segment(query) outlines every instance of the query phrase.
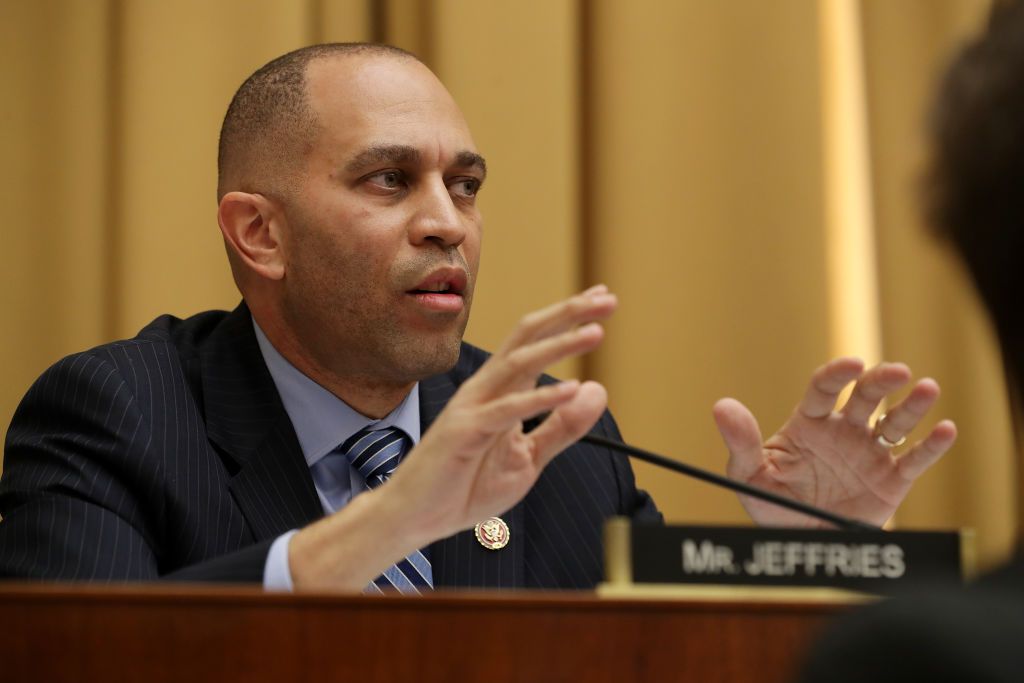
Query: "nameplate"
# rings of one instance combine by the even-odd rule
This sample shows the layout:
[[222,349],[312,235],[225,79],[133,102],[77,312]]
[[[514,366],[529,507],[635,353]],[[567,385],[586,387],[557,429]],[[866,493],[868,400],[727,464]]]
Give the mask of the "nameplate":
[[609,580],[622,582],[624,577],[633,584],[696,584],[836,587],[884,595],[923,582],[959,582],[963,580],[961,537],[957,532],[909,531],[849,531],[751,527],[697,526],[671,526],[635,524],[616,519],[609,524],[628,525],[628,537],[608,544],[629,555],[626,559],[608,557],[609,567],[618,564],[618,577],[608,576]]

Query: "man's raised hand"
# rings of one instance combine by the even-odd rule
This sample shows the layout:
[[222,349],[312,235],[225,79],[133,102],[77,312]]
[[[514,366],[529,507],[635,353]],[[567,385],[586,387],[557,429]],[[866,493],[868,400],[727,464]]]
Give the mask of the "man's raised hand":
[[[918,380],[904,400],[888,410],[885,422],[877,428],[869,423],[870,417],[884,398],[906,386],[912,378],[908,367],[899,363],[882,363],[865,372],[862,361],[855,358],[838,358],[817,369],[801,402],[780,430],[763,442],[758,424],[749,410],[734,399],[723,399],[714,406],[715,419],[730,454],[726,472],[734,478],[850,517],[878,525],[888,520],[906,495],[914,480],[950,448],[956,437],[955,424],[945,419],[934,426],[927,436],[896,457],[891,447],[916,427],[939,397],[939,386],[931,379]],[[821,524],[803,515],[741,496],[741,503],[758,524],[804,526]],[[842,389],[853,380],[857,383],[847,403],[838,411],[835,404]]]
[[[547,366],[591,351],[601,343],[604,333],[598,322],[613,313],[618,301],[604,286],[599,286],[524,317],[497,352],[462,385],[389,484],[414,506],[430,536],[442,537],[469,527],[486,517],[504,512],[526,495],[547,463],[591,428],[607,406],[605,388],[594,382],[567,381],[537,386],[538,378]],[[523,433],[522,421],[549,412],[543,424],[529,433]]]

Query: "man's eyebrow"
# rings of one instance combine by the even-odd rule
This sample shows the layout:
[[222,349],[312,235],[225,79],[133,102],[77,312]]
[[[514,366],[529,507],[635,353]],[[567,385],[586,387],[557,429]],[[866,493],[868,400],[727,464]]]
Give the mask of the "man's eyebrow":
[[405,145],[378,145],[369,147],[356,155],[346,166],[347,172],[357,172],[366,168],[382,162],[401,164],[417,163],[420,158],[419,151],[413,147]]
[[455,165],[461,168],[477,168],[485,179],[487,172],[487,165],[484,157],[476,153],[468,151],[463,151],[456,155]]
[[[346,165],[346,171],[355,173],[383,162],[398,164],[414,164],[419,162],[421,155],[416,148],[406,145],[374,145],[360,152]],[[487,167],[485,159],[479,154],[469,151],[463,151],[456,154],[454,165],[459,168],[476,168],[485,178],[487,173]]]

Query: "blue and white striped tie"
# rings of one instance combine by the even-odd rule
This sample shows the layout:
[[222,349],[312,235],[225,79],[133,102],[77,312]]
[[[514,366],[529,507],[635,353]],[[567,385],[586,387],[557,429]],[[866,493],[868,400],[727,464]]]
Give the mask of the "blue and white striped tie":
[[[368,490],[374,488],[385,482],[396,469],[406,448],[407,438],[404,432],[394,427],[377,430],[366,427],[351,437],[338,449],[364,479]],[[391,588],[403,593],[416,594],[433,588],[430,562],[422,550],[417,550],[388,569],[367,588],[370,592],[381,592],[385,589]]]

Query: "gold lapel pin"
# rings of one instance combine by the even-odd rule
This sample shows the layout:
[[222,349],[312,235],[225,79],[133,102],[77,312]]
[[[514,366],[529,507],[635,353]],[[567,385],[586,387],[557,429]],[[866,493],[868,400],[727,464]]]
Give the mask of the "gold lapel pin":
[[508,526],[500,517],[491,517],[476,524],[474,528],[474,533],[477,540],[484,548],[491,550],[498,550],[503,548],[508,544],[510,537],[510,531]]

